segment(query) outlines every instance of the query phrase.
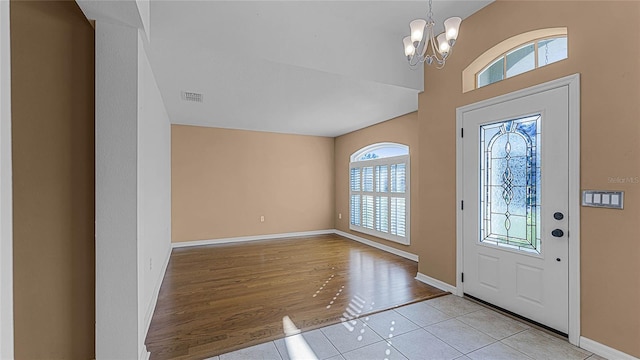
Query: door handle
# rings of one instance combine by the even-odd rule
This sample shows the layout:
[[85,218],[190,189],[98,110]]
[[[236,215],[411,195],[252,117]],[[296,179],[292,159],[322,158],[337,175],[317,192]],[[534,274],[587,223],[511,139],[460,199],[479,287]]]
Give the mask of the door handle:
[[562,220],[564,217],[563,213],[559,212],[555,212],[553,215],[554,219],[558,220]]
[[561,229],[556,229],[554,230],[553,230],[551,234],[553,235],[551,236],[558,237],[563,237],[564,233]]

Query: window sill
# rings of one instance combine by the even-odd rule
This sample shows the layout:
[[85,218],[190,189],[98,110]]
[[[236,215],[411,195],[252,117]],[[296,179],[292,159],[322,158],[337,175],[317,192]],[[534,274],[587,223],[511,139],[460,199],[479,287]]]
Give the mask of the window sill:
[[381,239],[390,241],[401,244],[406,246],[410,245],[410,236],[402,237],[394,235],[381,232],[371,229],[361,227],[350,224],[349,227],[350,230],[377,237]]

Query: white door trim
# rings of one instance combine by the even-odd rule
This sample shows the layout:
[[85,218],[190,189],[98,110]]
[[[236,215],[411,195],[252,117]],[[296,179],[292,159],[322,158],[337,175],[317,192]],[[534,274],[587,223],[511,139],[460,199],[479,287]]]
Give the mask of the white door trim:
[[11,73],[10,60],[10,5],[8,1],[0,1],[0,160],[0,283],[0,359],[14,359],[14,330],[13,307],[13,247],[12,218],[12,188],[11,101],[11,84],[10,77]]
[[570,214],[568,235],[570,233],[569,249],[569,342],[579,347],[580,335],[580,77],[578,73],[545,83],[461,107],[456,109],[456,127],[457,131],[456,144],[456,198],[457,202],[456,221],[457,226],[456,237],[457,254],[456,263],[456,295],[462,296],[464,291],[460,276],[463,269],[463,242],[462,211],[461,207],[463,188],[463,159],[461,134],[463,114],[467,112],[557,88],[567,86],[569,95],[568,113],[569,129],[569,210]]

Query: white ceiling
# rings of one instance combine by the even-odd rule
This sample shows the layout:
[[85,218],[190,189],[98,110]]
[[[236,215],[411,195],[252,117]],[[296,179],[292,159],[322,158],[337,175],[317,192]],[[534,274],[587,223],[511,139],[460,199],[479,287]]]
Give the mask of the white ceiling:
[[[400,40],[408,33],[408,24],[413,18],[426,17],[428,1],[152,1],[150,5],[149,58],[172,123],[216,127],[325,136],[337,136],[417,110],[417,95],[423,88],[423,70],[409,70]],[[440,25],[445,18],[456,15],[464,18],[488,4],[490,0],[456,1],[436,1],[434,5],[434,18]],[[181,91],[203,93],[203,104],[181,101]]]

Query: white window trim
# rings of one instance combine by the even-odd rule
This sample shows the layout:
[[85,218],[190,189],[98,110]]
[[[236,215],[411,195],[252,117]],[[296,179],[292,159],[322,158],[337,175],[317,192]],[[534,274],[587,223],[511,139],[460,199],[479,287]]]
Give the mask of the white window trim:
[[[349,229],[355,231],[399,243],[405,245],[410,245],[410,234],[411,230],[410,223],[410,210],[411,206],[410,201],[410,155],[401,155],[403,156],[387,157],[383,158],[358,161],[351,161],[349,165]],[[374,229],[370,229],[362,226],[353,225],[351,222],[351,199],[352,195],[362,195],[364,194],[372,194],[375,199],[376,194],[383,194],[390,197],[394,194],[403,196],[394,196],[397,197],[404,197],[405,201],[405,229],[406,237],[399,236],[375,230],[375,214],[374,217]],[[374,172],[377,165],[389,165],[405,163],[405,183],[406,191],[403,193],[377,193],[374,185],[374,192],[354,191],[351,188],[351,168],[374,167]],[[364,148],[352,155],[351,160],[356,159],[366,153],[382,147],[393,146],[397,147],[399,146],[406,147],[408,152],[408,146],[394,143],[379,143]],[[363,189],[363,175],[360,178],[360,189]],[[362,200],[360,203],[360,213],[362,218]]]

